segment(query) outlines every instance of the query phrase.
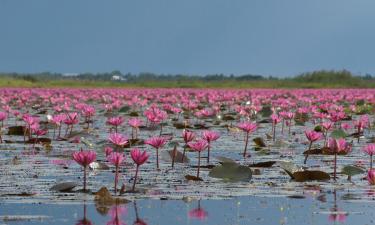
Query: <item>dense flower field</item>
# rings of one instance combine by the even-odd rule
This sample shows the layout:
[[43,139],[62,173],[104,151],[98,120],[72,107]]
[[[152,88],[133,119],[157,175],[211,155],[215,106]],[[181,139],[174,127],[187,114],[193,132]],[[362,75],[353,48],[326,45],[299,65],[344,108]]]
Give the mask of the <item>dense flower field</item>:
[[[371,185],[375,185],[375,171],[372,167],[372,157],[375,152],[374,133],[375,89],[334,89],[330,90],[298,89],[292,90],[258,89],[253,90],[185,89],[0,89],[1,150],[0,155],[1,187],[0,196],[1,200],[37,202],[94,200],[98,204],[109,206],[135,199],[149,198],[164,199],[201,199],[224,198],[235,196],[292,196],[312,194],[316,196],[328,189],[351,187],[352,192],[366,198],[372,195]],[[194,217],[206,217],[205,212],[198,208],[188,214]],[[117,211],[113,208],[111,212],[114,216]]]

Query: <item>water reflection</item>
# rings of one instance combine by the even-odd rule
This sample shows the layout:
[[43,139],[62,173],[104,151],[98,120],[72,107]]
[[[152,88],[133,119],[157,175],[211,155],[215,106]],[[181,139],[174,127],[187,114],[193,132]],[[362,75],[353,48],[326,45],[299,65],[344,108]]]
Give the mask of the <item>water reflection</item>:
[[337,195],[336,188],[333,192],[334,202],[334,206],[330,209],[330,213],[328,217],[328,219],[330,222],[334,222],[334,223],[338,222],[342,223],[346,221],[347,213],[340,209],[337,204]]
[[87,207],[85,203],[84,202],[83,213],[83,219],[79,220],[76,224],[77,225],[92,225],[92,223],[87,217]]
[[135,214],[136,218],[133,224],[134,225],[147,225],[147,223],[140,218],[139,215],[139,214],[136,201],[134,201],[133,206],[134,206]]
[[189,218],[201,220],[205,220],[208,216],[208,213],[201,207],[200,200],[198,200],[198,207],[189,211],[188,214]]
[[107,225],[126,225],[126,223],[122,221],[122,216],[126,216],[127,214],[127,210],[126,206],[118,205],[116,204],[114,207],[113,205],[109,211],[109,214],[111,218],[107,223]]

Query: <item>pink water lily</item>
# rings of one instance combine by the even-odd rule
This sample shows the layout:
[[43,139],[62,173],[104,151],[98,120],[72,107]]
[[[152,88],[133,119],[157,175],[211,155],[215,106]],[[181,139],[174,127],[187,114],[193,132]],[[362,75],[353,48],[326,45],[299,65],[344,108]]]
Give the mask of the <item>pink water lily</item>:
[[138,148],[135,148],[131,150],[131,157],[136,164],[136,171],[133,185],[132,189],[133,193],[135,191],[135,187],[137,179],[139,169],[139,165],[140,166],[145,163],[148,159],[149,158],[149,154],[145,151],[141,152]]
[[220,138],[220,134],[214,131],[207,130],[202,132],[202,138],[207,141],[208,145],[207,150],[208,148],[207,155],[207,163],[209,163],[210,159],[210,152],[211,144],[214,140],[215,141]]
[[108,139],[109,141],[120,149],[125,145],[128,144],[128,139],[126,137],[119,133],[110,133]]
[[367,180],[370,185],[375,185],[375,169],[370,169],[368,172],[367,176]]
[[157,137],[152,137],[146,140],[145,143],[155,148],[156,150],[156,161],[157,169],[159,169],[159,149],[163,147],[167,142],[167,139],[163,137],[155,136]]
[[372,168],[372,158],[375,153],[375,143],[370,143],[372,144],[369,144],[365,146],[362,148],[363,152],[364,152],[370,156],[370,171]]
[[197,176],[199,179],[200,168],[200,164],[201,152],[205,150],[209,145],[207,141],[202,139],[194,142],[189,142],[188,145],[191,149],[198,152],[198,163]]
[[115,195],[117,192],[117,187],[119,174],[119,170],[120,164],[122,164],[125,160],[125,155],[122,153],[116,152],[112,152],[107,156],[107,160],[112,164],[115,166],[115,180],[114,185]]
[[186,148],[187,144],[195,139],[195,133],[189,130],[185,129],[184,129],[182,133],[182,136],[185,144],[184,147],[182,157],[182,161],[184,161],[186,152]]
[[85,150],[85,151],[81,149],[82,150],[73,153],[72,157],[74,161],[75,161],[84,168],[84,185],[83,190],[86,191],[86,173],[87,167],[88,165],[96,160],[96,152],[89,150]]
[[[313,142],[320,140],[322,138],[322,134],[313,130],[309,130],[311,131],[305,131],[305,134],[310,143],[309,144],[308,151],[310,151],[312,146]],[[304,164],[306,164],[309,154],[307,152],[305,156]]]
[[340,139],[336,139],[330,138],[328,142],[328,146],[330,150],[334,155],[334,179],[336,182],[336,177],[337,159],[337,154],[344,153],[346,154],[347,153],[351,151],[352,147],[349,143],[347,143],[345,139],[341,138]]
[[245,145],[243,155],[243,157],[246,157],[246,154],[248,143],[250,133],[254,132],[257,128],[257,124],[256,123],[248,122],[243,122],[237,125],[237,126],[246,133]]

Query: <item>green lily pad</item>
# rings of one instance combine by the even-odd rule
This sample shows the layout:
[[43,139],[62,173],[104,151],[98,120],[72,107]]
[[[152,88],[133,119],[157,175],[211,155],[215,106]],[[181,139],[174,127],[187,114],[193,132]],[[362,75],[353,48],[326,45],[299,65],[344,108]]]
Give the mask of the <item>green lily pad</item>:
[[362,168],[356,167],[358,166],[347,165],[342,168],[342,173],[347,175],[350,176],[354,176],[359,174],[363,174],[365,172]]
[[348,135],[345,131],[341,129],[337,129],[337,130],[332,131],[331,135],[329,136],[336,139],[340,138],[344,138],[348,136]]
[[215,178],[219,178],[226,182],[250,181],[252,177],[252,172],[250,168],[246,166],[242,166],[236,163],[223,163],[222,165],[214,167],[211,171],[210,170],[209,176]]

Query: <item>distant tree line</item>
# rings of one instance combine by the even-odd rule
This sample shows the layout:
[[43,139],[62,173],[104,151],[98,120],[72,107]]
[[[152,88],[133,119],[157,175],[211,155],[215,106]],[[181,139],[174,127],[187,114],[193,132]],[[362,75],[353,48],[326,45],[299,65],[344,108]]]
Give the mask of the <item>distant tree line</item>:
[[375,82],[375,77],[369,74],[363,75],[353,75],[350,71],[344,70],[322,70],[305,73],[292,77],[281,78],[270,76],[266,76],[251,74],[238,75],[210,74],[202,76],[198,75],[178,74],[167,74],[145,73],[134,74],[130,73],[124,74],[117,70],[106,73],[92,73],[68,74],[44,72],[40,73],[0,73],[0,76],[10,77],[31,82],[36,82],[46,80],[75,80],[106,81],[114,81],[113,77],[119,77],[123,78],[119,82],[126,82],[133,83],[153,81],[208,81],[206,82],[215,81],[273,81],[277,80],[281,81],[304,82],[318,83],[325,82],[337,82],[341,83],[348,82],[361,82],[366,81]]

